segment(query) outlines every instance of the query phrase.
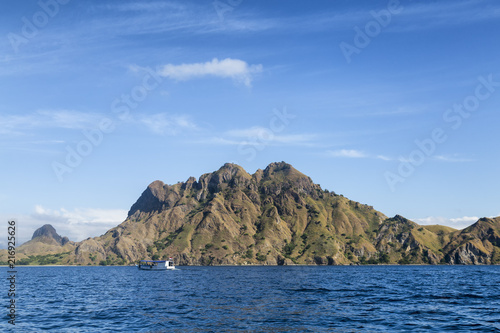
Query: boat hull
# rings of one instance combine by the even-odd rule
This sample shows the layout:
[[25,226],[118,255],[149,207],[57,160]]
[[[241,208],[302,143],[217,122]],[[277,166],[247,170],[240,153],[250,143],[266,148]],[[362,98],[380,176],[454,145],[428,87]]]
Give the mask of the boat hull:
[[138,268],[140,270],[172,270],[176,268],[174,267],[170,268],[164,267],[163,268],[159,267],[143,266],[139,265]]
[[158,271],[161,270],[171,270],[175,269],[174,263],[171,261],[148,261],[144,260],[139,263],[138,268],[140,270]]

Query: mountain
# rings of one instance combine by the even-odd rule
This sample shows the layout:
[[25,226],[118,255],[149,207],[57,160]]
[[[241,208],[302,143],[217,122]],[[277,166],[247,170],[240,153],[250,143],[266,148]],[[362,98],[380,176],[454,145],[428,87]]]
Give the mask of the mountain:
[[[171,185],[158,181],[151,183],[132,206],[125,221],[101,236],[63,245],[62,238],[46,225],[35,232],[34,239],[44,240],[59,248],[58,263],[84,265],[130,264],[142,259],[173,258],[178,265],[238,265],[253,264],[276,265],[307,264],[331,265],[360,264],[483,264],[500,263],[500,218],[480,220],[469,228],[458,230],[443,226],[421,226],[399,215],[389,218],[372,207],[348,199],[341,195],[325,190],[287,163],[281,162],[272,164],[251,174],[236,164],[225,164],[217,171]],[[68,244],[74,247],[68,251]]]
[[30,242],[38,242],[53,245],[63,246],[70,241],[67,237],[61,237],[51,225],[47,224],[40,228],[35,231]]
[[[61,237],[50,224],[46,224],[35,231],[30,241],[27,242],[16,248],[16,260],[18,264],[59,264],[63,257],[68,255],[76,249],[76,243],[69,240],[68,237]],[[7,250],[0,250],[0,262],[6,263],[7,259]]]
[[482,218],[472,225],[464,229],[454,237],[450,241],[445,247],[443,252],[446,253],[445,261],[451,264],[483,264],[500,263],[500,217],[494,218]]
[[294,263],[309,264],[319,263],[346,264],[350,262],[343,254],[348,236],[364,237],[365,241],[360,241],[359,248],[369,256],[376,251],[370,243],[371,232],[387,218],[371,207],[353,202],[341,196],[323,190],[309,178],[284,162],[270,164],[267,168],[250,175],[242,167],[228,163],[215,172],[203,175],[197,180],[191,177],[185,182],[172,185],[167,185],[160,181],[152,182],[132,207],[125,222],[100,237],[84,241],[76,248],[74,259],[76,263],[87,264],[90,252],[96,255],[94,262],[132,262],[145,258],[172,256],[177,263],[195,265],[254,264],[290,264]]

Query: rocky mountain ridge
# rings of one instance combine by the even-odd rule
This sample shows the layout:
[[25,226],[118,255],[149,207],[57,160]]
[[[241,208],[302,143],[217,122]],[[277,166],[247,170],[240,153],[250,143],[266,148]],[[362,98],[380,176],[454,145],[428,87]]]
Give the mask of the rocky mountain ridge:
[[335,193],[324,190],[309,178],[285,162],[271,164],[251,175],[238,165],[228,163],[215,172],[202,175],[199,179],[191,177],[186,181],[171,185],[158,181],[152,182],[132,206],[125,221],[101,236],[88,239],[78,243],[68,242],[64,244],[48,226],[36,237],[48,237],[61,244],[59,263],[85,265],[130,264],[142,259],[158,259],[172,256],[178,265],[240,265],[253,264],[276,265],[306,264],[335,265],[360,264],[500,264],[500,218],[484,218],[462,231],[442,226],[421,226],[399,215],[389,218],[370,206],[355,202]]

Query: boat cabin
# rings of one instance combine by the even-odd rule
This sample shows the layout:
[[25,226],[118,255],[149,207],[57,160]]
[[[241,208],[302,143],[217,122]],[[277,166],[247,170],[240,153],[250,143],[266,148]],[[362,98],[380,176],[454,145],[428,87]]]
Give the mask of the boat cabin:
[[138,268],[141,270],[166,270],[175,269],[175,267],[174,263],[171,259],[169,260],[141,260],[139,263]]

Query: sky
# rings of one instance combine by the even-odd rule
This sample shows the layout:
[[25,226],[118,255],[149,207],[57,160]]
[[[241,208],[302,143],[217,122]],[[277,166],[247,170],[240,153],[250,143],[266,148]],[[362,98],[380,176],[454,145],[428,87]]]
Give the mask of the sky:
[[[481,217],[500,216],[498,129],[500,98],[500,3],[493,1],[289,1],[263,0],[169,1],[73,1],[68,0],[6,1],[0,4],[0,221],[16,220],[18,242],[28,241],[39,226],[51,223],[60,234],[76,241],[100,235],[125,220],[129,208],[152,181],[159,180],[171,184],[217,170],[226,162],[238,163],[251,174],[275,161],[285,161],[328,190],[369,205],[389,216],[399,214],[421,224],[442,224],[463,229]],[[0,247],[6,247],[6,231],[1,232]]]

